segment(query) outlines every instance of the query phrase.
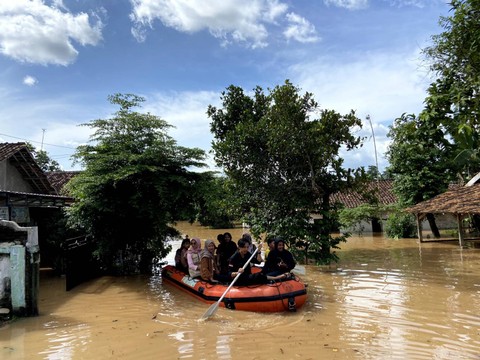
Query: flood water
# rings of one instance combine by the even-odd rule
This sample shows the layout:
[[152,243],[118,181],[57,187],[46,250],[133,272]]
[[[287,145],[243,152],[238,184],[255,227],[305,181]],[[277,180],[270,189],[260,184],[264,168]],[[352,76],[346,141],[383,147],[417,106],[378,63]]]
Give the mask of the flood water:
[[[352,237],[338,252],[340,263],[329,268],[307,266],[303,280],[308,283],[308,298],[304,307],[295,313],[268,314],[236,311],[220,308],[208,321],[198,322],[209,306],[164,283],[159,276],[105,277],[88,282],[65,293],[65,279],[42,275],[40,287],[39,317],[14,320],[0,328],[0,359],[284,359],[480,359],[480,248],[460,249],[457,243],[418,243],[416,239],[391,240],[378,236]],[[214,238],[222,230],[210,230],[187,224],[178,224],[179,229],[191,237]],[[241,229],[230,230],[235,240],[243,233]]]

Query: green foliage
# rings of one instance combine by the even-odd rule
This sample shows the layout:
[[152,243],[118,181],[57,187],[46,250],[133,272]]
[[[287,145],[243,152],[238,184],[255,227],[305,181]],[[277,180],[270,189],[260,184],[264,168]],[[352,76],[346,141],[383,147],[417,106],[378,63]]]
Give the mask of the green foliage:
[[418,117],[411,114],[404,114],[395,120],[388,134],[392,142],[386,154],[390,164],[389,171],[394,176],[394,184],[393,189],[402,205],[408,206],[431,198],[447,189],[449,181],[454,178],[454,165],[450,160],[450,146],[443,128],[437,126],[436,120],[430,117],[425,112]]
[[110,102],[121,107],[112,118],[94,120],[84,125],[96,130],[90,140],[90,144],[78,147],[73,159],[82,164],[85,170],[70,181],[68,185],[70,193],[77,200],[68,212],[70,226],[80,230],[94,239],[97,245],[95,252],[107,269],[113,269],[118,259],[119,254],[128,254],[140,260],[141,271],[147,271],[153,257],[166,255],[170,248],[165,239],[177,232],[169,224],[182,217],[190,206],[199,174],[187,170],[192,167],[202,167],[205,156],[203,150],[180,147],[166,132],[171,127],[167,122],[149,113],[141,113],[131,110],[145,101],[141,97],[129,94],[117,94],[109,97]]
[[203,179],[198,183],[197,190],[198,198],[197,196],[198,217],[197,219],[202,226],[208,226],[214,228],[232,228],[234,225],[235,215],[230,201],[233,197],[231,196],[226,177],[217,177],[210,173],[205,173]]
[[367,170],[366,173],[367,178],[371,180],[380,179],[381,177],[381,175],[377,167],[372,165],[369,165]]
[[58,171],[62,171],[61,170],[59,163],[49,157],[47,152],[43,150],[40,150],[36,152],[36,154],[35,159],[37,163],[44,172]]
[[363,204],[359,206],[354,208],[344,208],[339,211],[339,221],[343,227],[349,228],[354,226],[362,221],[371,221],[372,218],[379,218],[383,208],[379,207],[376,205],[367,204]]
[[401,212],[392,212],[388,217],[386,223],[386,227],[385,232],[388,237],[397,239],[400,238],[412,238],[417,236],[417,230],[415,222],[413,215],[407,213]]
[[440,18],[440,24],[445,31],[432,37],[432,45],[423,51],[430,63],[430,68],[438,78],[430,86],[428,92],[426,112],[444,127],[455,145],[456,161],[461,167],[460,175],[469,178],[480,170],[480,157],[478,152],[480,147],[479,135],[480,117],[478,110],[480,106],[480,41],[480,28],[479,24],[480,14],[480,2],[476,0],[454,0],[450,2],[452,7],[451,16]]
[[28,149],[33,156],[36,162],[42,170],[42,171],[46,172],[55,171],[61,171],[61,168],[58,162],[50,158],[48,154],[45,150],[36,150],[32,144],[27,142],[26,144]]
[[[344,116],[332,110],[319,109],[311,93],[300,94],[300,90],[287,81],[283,86],[277,86],[266,93],[259,87],[255,88],[252,96],[246,95],[241,87],[231,86],[222,95],[222,109],[210,106],[207,113],[211,119],[211,130],[214,135],[213,149],[217,164],[224,169],[236,196],[235,206],[244,216],[244,220],[252,226],[252,234],[257,235],[264,233],[280,235],[289,243],[292,249],[295,244],[319,262],[327,262],[337,257],[329,251],[345,239],[334,239],[331,235],[338,225],[335,213],[336,206],[330,203],[331,194],[354,186],[363,179],[363,169],[352,170],[343,167],[343,160],[339,155],[340,147],[350,151],[361,145],[362,139],[353,135],[353,129],[361,128],[361,122],[352,111]],[[322,220],[310,222],[310,214],[322,214]]]

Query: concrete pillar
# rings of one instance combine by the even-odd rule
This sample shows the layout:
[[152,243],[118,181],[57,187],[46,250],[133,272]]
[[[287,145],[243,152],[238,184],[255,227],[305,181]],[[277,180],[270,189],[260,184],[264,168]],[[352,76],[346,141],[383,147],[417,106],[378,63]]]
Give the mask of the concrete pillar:
[[25,251],[25,247],[21,245],[14,245],[10,247],[10,265],[11,287],[11,293],[12,309],[14,313],[24,313],[26,308],[26,284]]

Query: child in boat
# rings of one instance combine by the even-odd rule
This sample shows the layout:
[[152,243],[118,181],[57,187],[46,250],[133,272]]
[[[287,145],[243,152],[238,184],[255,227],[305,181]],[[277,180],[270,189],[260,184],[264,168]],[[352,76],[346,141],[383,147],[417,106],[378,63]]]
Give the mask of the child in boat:
[[192,238],[190,242],[190,247],[187,252],[188,271],[191,278],[200,277],[200,264],[201,258],[200,260],[201,244],[201,240],[198,238]]
[[179,249],[177,249],[175,256],[175,267],[179,270],[185,273],[188,273],[188,271],[187,252],[190,246],[190,240],[187,235],[183,240]]
[[213,283],[222,282],[227,282],[230,280],[227,274],[220,274],[214,254],[215,250],[215,243],[211,240],[207,239],[205,242],[205,246],[200,255],[201,260],[200,264],[200,268],[201,278],[206,281]]
[[230,258],[229,267],[229,273],[232,280],[239,274],[241,274],[236,283],[236,285],[242,286],[258,284],[264,284],[271,280],[279,280],[287,278],[286,273],[278,276],[270,276],[261,272],[255,273],[251,273],[251,263],[255,263],[259,264],[261,261],[261,257],[260,253],[262,245],[259,245],[259,250],[256,257],[254,257],[244,270],[243,267],[248,260],[253,255],[248,250],[248,242],[243,238],[238,241],[238,248],[234,255]]

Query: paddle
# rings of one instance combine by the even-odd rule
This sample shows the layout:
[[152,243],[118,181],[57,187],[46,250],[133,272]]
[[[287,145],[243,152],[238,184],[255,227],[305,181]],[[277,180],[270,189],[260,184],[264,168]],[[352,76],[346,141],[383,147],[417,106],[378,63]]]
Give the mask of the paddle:
[[[228,292],[235,283],[239,277],[240,277],[241,273],[238,273],[231,283],[227,288],[223,294],[216,303],[212,304],[199,320],[206,320],[215,314],[219,306],[219,305]],[[257,247],[251,256],[247,261],[242,268],[244,271],[258,251]]]
[[301,265],[297,265],[290,271],[292,272],[299,275],[304,275],[306,274],[306,270],[305,266]]

